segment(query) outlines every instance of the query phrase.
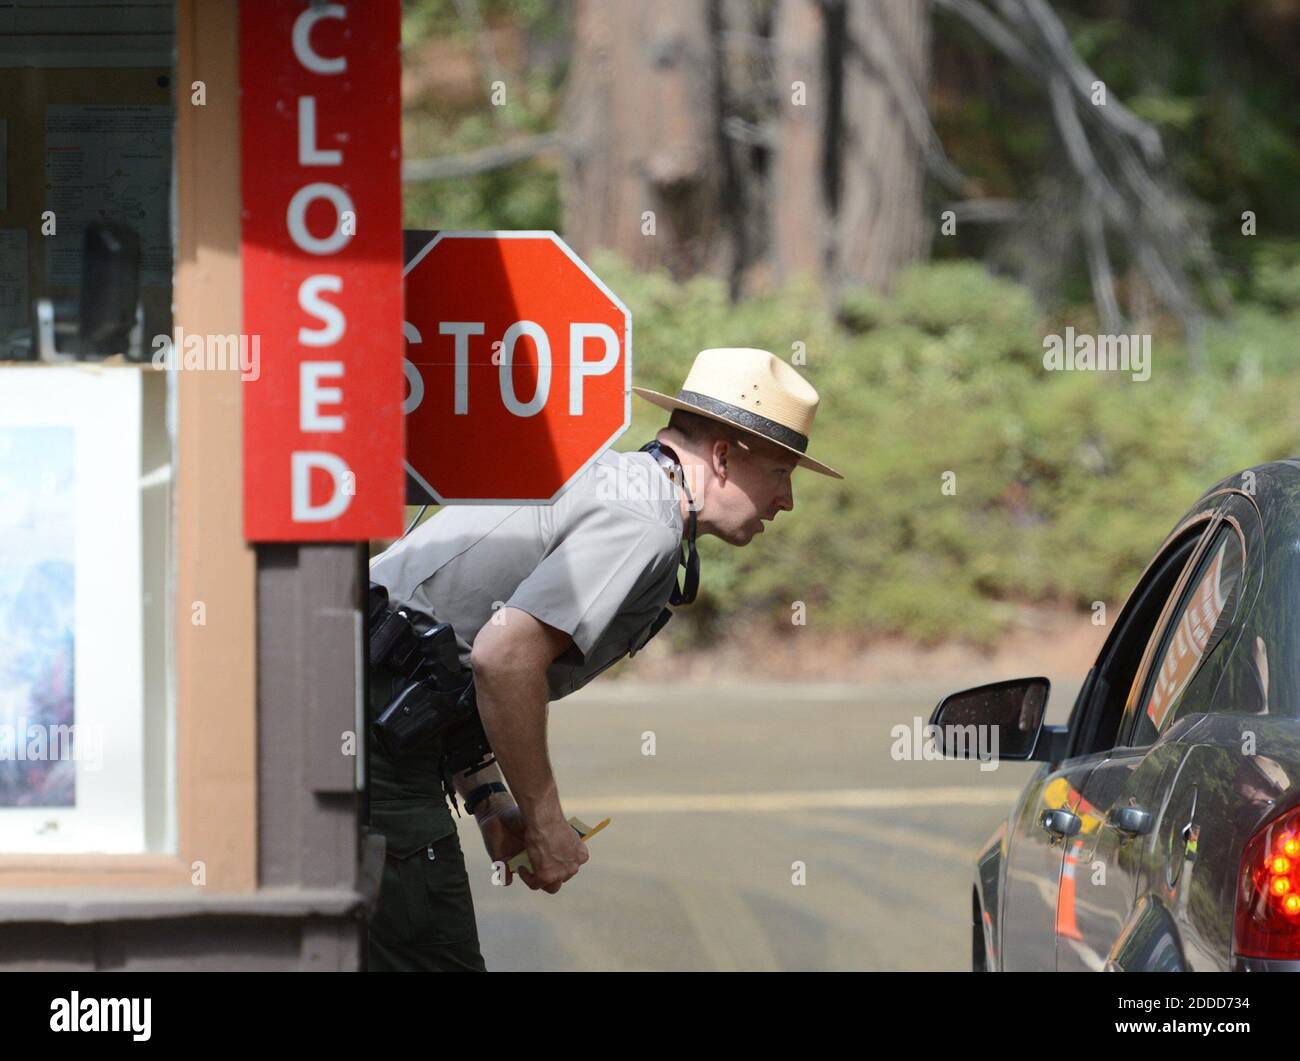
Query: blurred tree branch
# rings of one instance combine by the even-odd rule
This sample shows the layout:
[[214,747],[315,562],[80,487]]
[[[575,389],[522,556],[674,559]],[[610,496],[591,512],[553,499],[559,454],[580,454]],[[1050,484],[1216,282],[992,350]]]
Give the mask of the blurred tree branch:
[[544,133],[519,138],[506,144],[464,153],[427,159],[406,159],[402,166],[402,180],[408,182],[460,178],[501,168],[541,155],[569,150],[569,141],[560,133]]
[[934,0],[937,8],[958,17],[1045,89],[1053,120],[1078,183],[1076,227],[1083,241],[1094,299],[1102,325],[1112,331],[1123,327],[1107,245],[1107,229],[1128,245],[1132,258],[1165,306],[1179,318],[1191,342],[1193,367],[1201,367],[1197,339],[1203,327],[1197,277],[1212,304],[1223,309],[1228,297],[1204,231],[1195,215],[1195,205],[1176,185],[1164,166],[1165,155],[1158,131],[1123,105],[1078,55],[1061,20],[1044,0],[997,0],[997,13],[981,0]]
[[[1169,309],[1192,339],[1193,365],[1205,307],[1226,308],[1229,299],[1208,239],[1206,196],[1186,152],[1169,152],[1152,122],[1184,97],[1135,87],[1112,52],[1103,69],[1124,88],[1126,106],[1085,60],[1098,40],[1112,42],[1145,20],[1108,14],[1066,25],[1058,13],[1069,0],[664,0],[652,13],[633,0],[575,0],[564,16],[573,26],[560,130],[444,157],[407,160],[403,173],[408,182],[473,178],[545,155],[558,157],[567,237],[581,250],[610,245],[641,266],[665,265],[679,278],[704,270],[726,277],[733,298],[806,271],[820,279],[834,303],[842,286],[862,283],[886,291],[899,268],[928,254],[930,216],[943,199],[961,222],[1000,226],[987,253],[1005,258],[1046,297],[1057,297],[1075,281],[1082,261],[1101,327],[1114,331],[1147,316],[1147,299]],[[930,92],[930,17],[934,9],[969,28],[1042,95],[1042,117],[998,111],[1003,85],[986,99],[948,103],[969,81]],[[482,14],[499,15],[493,0],[439,0],[472,33],[479,79],[506,77]],[[944,106],[982,129],[976,156],[962,149],[963,127],[944,123]],[[1285,138],[1271,133],[1252,165],[1260,172]],[[1175,165],[1202,199],[1189,196],[1174,173]],[[984,50],[962,33],[959,47],[973,54]],[[1061,149],[1042,151],[1044,127]],[[516,178],[504,175],[474,185],[489,188]],[[1173,15],[1161,16],[1154,32],[1167,31]],[[1193,51],[1187,61],[1202,69],[1205,54]],[[953,60],[950,40],[937,55]],[[928,173],[940,192],[923,187]]]

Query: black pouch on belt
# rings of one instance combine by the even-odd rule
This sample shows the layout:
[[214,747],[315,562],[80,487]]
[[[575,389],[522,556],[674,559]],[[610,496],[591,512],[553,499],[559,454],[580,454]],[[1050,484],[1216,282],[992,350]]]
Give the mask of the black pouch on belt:
[[[372,736],[394,760],[420,752],[441,739],[449,768],[453,772],[484,766],[492,754],[478,716],[471,674],[460,662],[452,626],[408,608],[391,608],[383,586],[371,582],[371,633],[369,653],[372,668],[384,667],[397,679],[393,687],[400,690],[371,725]],[[423,633],[417,633],[413,618],[417,616],[431,624]]]

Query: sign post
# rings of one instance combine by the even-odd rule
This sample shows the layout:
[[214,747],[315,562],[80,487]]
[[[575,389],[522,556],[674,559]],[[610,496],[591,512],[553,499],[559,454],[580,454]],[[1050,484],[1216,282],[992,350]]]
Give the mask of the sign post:
[[406,233],[406,400],[408,501],[412,503],[550,503],[630,425],[631,319],[627,308],[553,232]]

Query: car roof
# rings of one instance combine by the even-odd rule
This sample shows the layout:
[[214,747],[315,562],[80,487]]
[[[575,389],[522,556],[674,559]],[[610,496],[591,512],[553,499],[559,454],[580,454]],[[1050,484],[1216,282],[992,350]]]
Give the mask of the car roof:
[[1231,490],[1252,496],[1267,524],[1274,521],[1293,525],[1300,516],[1300,458],[1291,458],[1256,465],[1225,477],[1207,489],[1189,510],[1188,514],[1202,508],[1205,501],[1217,492]]

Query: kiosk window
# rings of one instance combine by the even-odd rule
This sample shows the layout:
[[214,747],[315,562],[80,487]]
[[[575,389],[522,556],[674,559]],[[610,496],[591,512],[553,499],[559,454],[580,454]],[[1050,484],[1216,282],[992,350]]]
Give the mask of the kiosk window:
[[0,853],[137,853],[175,850],[171,705],[172,518],[174,374],[152,368],[153,336],[172,333],[174,11],[171,1],[18,4],[0,28],[0,497],[0,825]]
[[0,359],[48,362],[124,355],[128,360],[149,360],[153,336],[171,334],[174,14],[171,2],[25,4],[0,35],[0,301]]

